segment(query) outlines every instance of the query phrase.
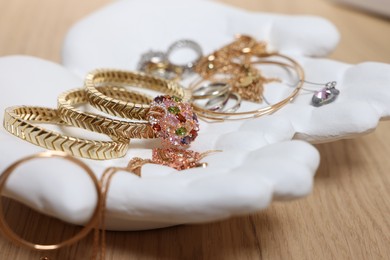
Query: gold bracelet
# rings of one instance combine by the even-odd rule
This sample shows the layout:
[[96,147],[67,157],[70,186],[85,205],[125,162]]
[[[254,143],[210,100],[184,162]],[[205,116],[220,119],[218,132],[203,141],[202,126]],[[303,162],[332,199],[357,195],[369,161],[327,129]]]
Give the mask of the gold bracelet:
[[77,165],[90,177],[95,187],[97,195],[97,203],[90,219],[78,233],[72,237],[56,244],[35,244],[19,237],[19,235],[12,230],[8,224],[5,218],[2,202],[0,198],[0,229],[8,239],[14,242],[15,244],[23,246],[30,249],[41,250],[55,250],[75,243],[83,238],[90,233],[91,230],[98,228],[104,198],[101,192],[101,188],[100,183],[91,169],[83,162],[75,158],[60,152],[55,152],[50,151],[44,152],[23,158],[15,162],[4,170],[0,177],[0,195],[2,195],[4,189],[7,181],[16,168],[25,163],[36,159],[49,158],[58,158],[66,160]]
[[[149,122],[147,121],[141,121],[133,122],[110,118],[100,115],[84,112],[74,107],[88,102],[87,95],[85,88],[67,91],[61,94],[58,99],[58,113],[62,120],[71,125],[81,128],[115,137],[128,139],[133,138],[155,138],[156,136]],[[152,99],[145,95],[135,92],[130,92],[123,88],[111,87],[100,87],[97,88],[99,92],[112,98],[119,98],[125,101],[130,102],[144,103],[148,104],[152,102]]]
[[[245,35],[238,35],[233,42],[202,58],[201,58],[194,70],[200,75],[201,79],[193,83],[189,88],[193,90],[193,106],[195,111],[203,118],[222,121],[227,120],[237,120],[261,116],[275,112],[293,100],[298,94],[303,85],[305,76],[304,71],[301,65],[290,57],[274,52],[267,52],[266,42],[258,42],[255,38]],[[280,80],[275,78],[267,78],[263,76],[261,71],[254,66],[257,64],[265,64],[281,66],[286,69],[295,71],[299,80],[291,94],[282,100],[274,104],[270,104],[265,100],[263,100],[264,84],[272,82],[280,82]],[[267,102],[268,106],[253,110],[240,112],[223,111],[217,105],[209,109],[207,105],[203,107],[196,103],[195,99],[209,98],[210,100],[205,104],[226,104],[229,99],[229,93],[225,93],[224,91],[235,93],[245,100],[257,103]],[[215,99],[208,94],[215,95],[220,99]],[[270,60],[271,57],[276,57],[275,61]],[[203,86],[199,84],[211,82]]]
[[17,106],[15,107],[10,107],[5,110],[4,121],[4,127],[7,131],[16,136],[31,143],[50,150],[62,151],[75,156],[91,159],[103,160],[123,157],[128,149],[129,141],[128,139],[120,139],[112,141],[101,141],[89,140],[68,136],[33,125],[29,121],[33,122],[58,124],[68,126],[70,126],[61,121],[58,115],[57,110],[48,108],[36,107]]
[[[305,76],[304,71],[302,67],[298,62],[291,58],[287,56],[277,53],[269,54],[269,57],[274,56],[286,60],[290,63],[282,63],[284,62],[266,60],[262,61],[255,61],[251,64],[266,64],[277,65],[291,69],[295,71],[299,80],[295,88],[287,97],[280,101],[272,105],[254,110],[249,111],[237,112],[218,112],[209,110],[201,107],[194,102],[192,104],[194,110],[198,113],[200,117],[207,119],[219,121],[232,120],[238,120],[259,117],[264,115],[273,113],[292,101],[298,94],[304,83]],[[198,88],[200,84],[205,80],[203,79],[196,82],[189,88],[194,89]]]
[[91,105],[102,111],[112,115],[130,119],[145,120],[151,106],[148,104],[129,102],[116,98],[109,97],[101,92],[96,88],[102,86],[112,86],[121,87],[133,85],[139,87],[162,92],[169,95],[178,97],[184,101],[190,100],[191,96],[190,91],[186,90],[179,84],[177,82],[171,81],[145,74],[126,71],[114,70],[101,70],[103,69],[93,71],[86,76],[85,85],[88,99]]

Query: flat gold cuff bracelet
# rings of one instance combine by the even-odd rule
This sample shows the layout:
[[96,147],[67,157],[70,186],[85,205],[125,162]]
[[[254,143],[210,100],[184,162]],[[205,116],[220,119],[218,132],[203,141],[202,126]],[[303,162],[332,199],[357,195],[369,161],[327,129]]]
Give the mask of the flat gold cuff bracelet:
[[103,70],[102,69],[93,71],[86,76],[85,85],[88,99],[91,105],[102,111],[112,115],[130,119],[146,120],[150,108],[149,104],[136,103],[132,102],[127,102],[121,99],[109,97],[101,92],[96,88],[102,86],[114,86],[118,87],[131,86],[149,89],[161,92],[172,96],[176,96],[184,101],[190,100],[191,96],[190,91],[186,90],[179,84],[177,82],[171,81],[145,74],[126,71],[114,70]]
[[57,110],[49,108],[20,106],[6,108],[4,116],[4,126],[7,131],[16,136],[31,143],[50,150],[62,151],[71,155],[84,158],[100,160],[112,159],[125,156],[127,149],[128,151],[129,140],[101,141],[89,140],[68,136],[33,125],[29,122],[48,123],[70,126],[61,121],[58,115]]
[[[61,94],[58,99],[58,113],[62,120],[71,125],[81,128],[115,137],[128,139],[133,138],[156,138],[155,134],[149,122],[147,121],[142,121],[132,122],[115,119],[96,114],[84,112],[74,107],[76,106],[88,103],[87,94],[84,87],[81,89],[74,89]],[[134,92],[130,92],[123,88],[111,87],[100,87],[97,88],[99,92],[112,98],[119,98],[125,101],[130,101],[148,104],[153,100],[145,95]]]

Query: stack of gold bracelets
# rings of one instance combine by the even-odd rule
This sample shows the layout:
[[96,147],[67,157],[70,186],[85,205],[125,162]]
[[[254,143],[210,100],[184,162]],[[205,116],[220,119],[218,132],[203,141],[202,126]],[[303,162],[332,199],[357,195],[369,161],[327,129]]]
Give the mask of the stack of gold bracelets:
[[[190,144],[196,136],[198,131],[198,122],[196,116],[187,101],[190,97],[189,92],[182,87],[178,83],[140,73],[118,71],[96,70],[88,75],[85,82],[85,88],[71,90],[61,94],[58,98],[58,109],[18,106],[5,109],[4,125],[5,129],[16,136],[29,142],[50,150],[62,151],[74,156],[99,160],[113,159],[124,156],[129,146],[130,138],[152,138],[161,137],[165,143],[182,147]],[[104,141],[88,140],[60,134],[35,125],[32,123],[44,123],[59,124],[65,126],[73,126],[108,135],[113,141]],[[145,94],[125,89],[123,86],[132,84],[137,86],[162,92],[167,95],[156,97],[154,100]],[[101,111],[118,117],[118,119],[96,114],[84,112],[75,107],[87,103]]]

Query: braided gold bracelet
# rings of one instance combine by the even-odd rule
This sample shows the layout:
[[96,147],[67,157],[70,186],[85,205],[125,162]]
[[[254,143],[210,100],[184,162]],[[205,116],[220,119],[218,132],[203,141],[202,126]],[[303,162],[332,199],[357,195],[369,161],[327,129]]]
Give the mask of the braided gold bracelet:
[[[124,139],[137,138],[155,138],[156,136],[149,122],[147,121],[127,121],[105,117],[105,116],[84,112],[74,107],[76,106],[88,103],[87,94],[84,87],[81,89],[74,89],[61,94],[58,99],[58,113],[62,120],[71,125],[81,128],[115,137],[126,138]],[[110,87],[99,87],[98,91],[112,98],[119,98],[122,100],[130,102],[130,101],[148,104],[152,102],[152,99],[143,94],[128,91],[124,88]]]
[[33,125],[29,122],[48,123],[70,126],[62,121],[58,115],[57,110],[48,108],[38,107],[15,106],[7,108],[4,115],[4,127],[7,131],[16,136],[31,143],[50,150],[62,151],[71,155],[90,159],[103,160],[123,157],[128,149],[129,141],[128,139],[120,139],[112,141],[101,141],[89,140],[68,136]]
[[149,89],[180,98],[185,102],[191,99],[190,91],[183,89],[181,85],[176,82],[155,77],[146,74],[126,71],[114,70],[105,70],[102,69],[93,71],[86,76],[85,85],[88,100],[92,106],[106,113],[124,118],[142,120],[146,120],[151,105],[141,103],[127,102],[121,99],[108,96],[101,92],[97,87],[104,86],[113,86],[120,87],[131,86]]

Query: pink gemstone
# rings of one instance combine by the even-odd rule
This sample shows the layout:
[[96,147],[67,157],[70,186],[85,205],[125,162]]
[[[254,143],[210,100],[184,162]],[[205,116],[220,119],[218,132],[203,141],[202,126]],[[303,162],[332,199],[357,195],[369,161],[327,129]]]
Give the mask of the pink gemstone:
[[326,89],[322,89],[324,90],[319,91],[314,94],[314,96],[320,99],[324,100],[328,98],[330,94],[328,90]]
[[319,91],[315,92],[312,98],[312,105],[317,107],[322,105],[331,103],[332,102],[336,99],[340,92],[339,90],[338,90],[334,87],[325,87],[325,88]]

